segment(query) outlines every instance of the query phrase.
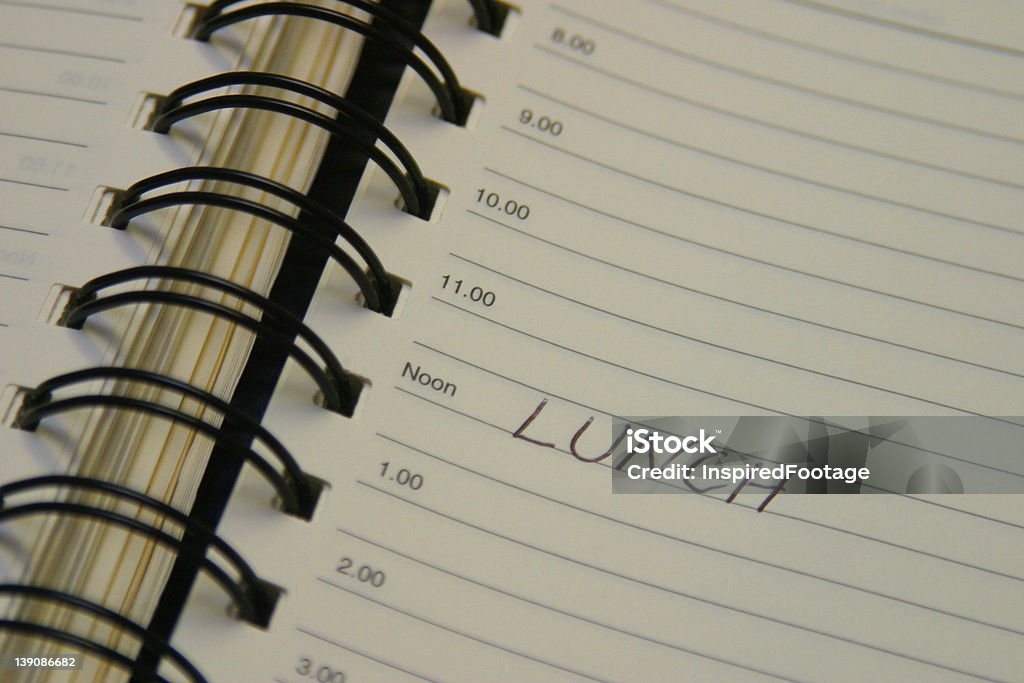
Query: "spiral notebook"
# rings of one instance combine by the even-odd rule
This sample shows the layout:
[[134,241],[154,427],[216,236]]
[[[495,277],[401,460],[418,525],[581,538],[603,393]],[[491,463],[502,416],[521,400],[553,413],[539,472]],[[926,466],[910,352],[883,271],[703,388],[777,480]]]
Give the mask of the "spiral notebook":
[[[1013,431],[1024,416],[1024,8],[1009,2],[647,0],[633,3],[357,0],[271,1],[0,0],[2,199],[2,481],[0,485],[0,679],[35,681],[276,681],[1020,680],[1024,664],[1024,516],[1019,495],[673,495],[612,492],[623,420],[710,415],[974,416]],[[1018,479],[1024,468],[1011,457],[997,476]]]

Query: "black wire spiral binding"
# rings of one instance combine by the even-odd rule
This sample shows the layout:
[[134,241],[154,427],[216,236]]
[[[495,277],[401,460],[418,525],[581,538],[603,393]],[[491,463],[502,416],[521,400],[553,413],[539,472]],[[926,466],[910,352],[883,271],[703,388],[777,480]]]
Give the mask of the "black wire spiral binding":
[[145,199],[138,200],[114,212],[111,218],[111,226],[122,230],[133,218],[162,209],[177,206],[209,206],[234,210],[271,222],[315,243],[329,254],[331,258],[344,268],[357,283],[367,302],[367,306],[374,310],[379,310],[381,306],[377,293],[365,272],[353,261],[351,256],[338,247],[336,243],[314,227],[282,212],[252,200],[224,193],[197,190],[171,192]]
[[24,406],[16,418],[15,427],[28,431],[35,431],[42,419],[52,415],[86,408],[109,407],[132,412],[138,412],[183,425],[203,434],[219,445],[229,449],[234,457],[251,464],[267,479],[287,509],[300,510],[293,491],[284,477],[262,456],[237,439],[232,437],[221,428],[175,408],[131,397],[101,394],[85,394],[68,398]]
[[98,492],[114,498],[133,502],[153,511],[183,527],[187,533],[194,535],[219,552],[233,567],[248,591],[257,592],[264,584],[237,551],[219,536],[174,507],[147,494],[110,481],[75,475],[44,475],[8,483],[0,486],[0,509],[4,508],[7,496],[37,489],[56,488]]
[[[224,415],[225,426],[239,429],[265,445],[280,462],[284,470],[282,477],[288,492],[282,499],[282,507],[285,512],[307,519],[311,517],[317,501],[317,488],[302,470],[288,449],[267,429],[231,404],[208,392],[185,382],[143,369],[108,366],[97,366],[52,377],[27,393],[14,423],[18,428],[34,430],[47,412],[60,411],[52,397],[53,392],[82,383],[99,380],[124,380],[144,384],[175,392],[199,401]],[[6,487],[0,486],[0,499]],[[171,514],[168,508],[164,512]],[[42,406],[53,406],[46,409]]]
[[239,616],[243,620],[262,625],[268,623],[273,606],[273,597],[276,593],[263,581],[253,585],[244,576],[237,580],[233,578],[220,566],[179,539],[154,526],[111,510],[79,503],[51,500],[0,507],[0,523],[27,516],[56,514],[69,516],[90,518],[139,533],[175,551],[178,558],[184,558],[199,568],[205,570],[212,580],[222,587],[232,598]]
[[[293,314],[262,296],[235,283],[204,272],[169,266],[140,266],[101,276],[87,282],[72,295],[59,322],[67,327],[80,328],[92,314],[128,305],[150,303],[189,308],[220,317],[243,327],[283,349],[312,377],[323,394],[324,408],[350,416],[358,399],[359,382],[350,378],[335,355],[321,338]],[[139,280],[154,279],[197,283],[230,294],[261,309],[262,318],[258,319],[217,302],[210,301],[191,294],[162,290],[140,289],[99,297],[99,293],[105,289]],[[321,359],[323,367],[295,342],[296,336],[306,342]]]
[[[207,570],[214,569],[210,576],[223,586],[234,599],[239,618],[258,624],[267,624],[276,600],[277,590],[258,577],[251,567],[232,546],[219,536],[189,516],[166,503],[128,487],[111,482],[88,477],[65,475],[49,475],[20,480],[0,486],[0,522],[11,516],[20,516],[36,510],[55,510],[94,517],[144,533],[178,548],[181,556],[182,542],[153,526],[107,509],[66,501],[46,501],[7,508],[6,496],[42,489],[54,488],[96,492],[122,501],[129,501],[158,514],[161,518],[179,525],[186,534],[202,541],[204,546],[213,547],[238,576],[235,580],[217,564],[199,554]],[[150,643],[148,634],[144,636],[148,646],[167,651],[171,657],[188,665],[177,653],[171,653],[168,642],[157,640]],[[123,617],[127,629],[146,634],[144,630]],[[89,602],[76,596],[82,603]],[[31,590],[41,591],[46,589],[36,588]],[[159,532],[159,537],[150,532]]]
[[362,291],[368,309],[388,312],[393,308],[396,295],[390,278],[376,254],[364,239],[339,215],[312,198],[290,187],[262,176],[245,171],[223,167],[193,166],[164,172],[134,183],[119,196],[111,214],[111,222],[119,222],[126,217],[119,215],[120,209],[133,206],[144,194],[183,182],[194,181],[219,181],[243,186],[269,193],[288,201],[314,219],[318,225],[330,230],[332,234],[345,240],[365,262],[370,272],[372,284],[377,296],[377,306],[373,305],[373,293]]
[[[365,153],[383,168],[399,188],[409,212],[420,217],[429,213],[431,189],[414,158],[402,142],[380,122],[343,98],[323,88],[295,78],[270,72],[235,71],[218,74],[181,86],[163,98],[153,115],[151,129],[165,134],[172,124],[189,117],[218,109],[239,107],[262,108],[299,117],[335,134]],[[314,99],[338,111],[339,119],[335,120],[311,109],[263,95],[218,95],[187,104],[185,100],[233,86],[257,86],[270,87]],[[368,133],[375,141],[379,140],[405,169],[404,171],[372,143],[368,143],[363,137]],[[409,204],[408,196],[415,194],[415,204]],[[279,108],[282,102],[288,106]]]
[[[463,90],[455,73],[440,51],[418,28],[396,13],[378,3],[365,0],[336,0],[337,2],[362,11],[374,18],[373,27],[388,32],[391,39],[398,42],[411,54],[416,47],[426,56],[437,72],[456,105],[457,124],[464,121],[472,98]],[[221,17],[226,17],[224,10],[247,0],[217,0],[204,10],[196,24],[194,35],[201,33],[205,26]]]
[[[269,2],[244,7],[200,18],[192,33],[193,39],[207,41],[214,32],[231,25],[264,16],[293,16],[317,19],[361,34],[400,59],[422,78],[436,98],[444,120],[461,126],[468,115],[471,98],[458,84],[438,75],[446,73],[454,75],[448,64],[443,68],[435,64],[436,72],[416,54],[408,42],[396,40],[396,32],[394,26],[382,29],[356,18],[331,9],[292,2]],[[440,52],[433,48],[427,56],[435,55],[445,62]]]
[[[97,366],[55,376],[25,393],[13,426],[32,432],[48,417],[69,411],[97,408],[135,412],[188,427],[215,442],[213,461],[232,468],[248,462],[271,485],[285,513],[311,519],[323,484],[306,474],[286,447],[258,421],[259,411],[241,408],[191,384],[140,368]],[[118,483],[81,476],[51,474],[0,485],[0,523],[36,515],[85,518],[141,535],[175,552],[175,572],[205,573],[228,595],[239,618],[264,627],[268,625],[281,590],[259,578],[238,552],[214,531],[217,517],[207,518],[200,505],[192,510],[196,518],[162,501]],[[194,166],[166,171],[136,182],[115,196],[107,224],[122,230],[136,217],[173,206],[211,206],[245,213],[280,226],[301,238],[292,244],[340,264],[357,285],[366,308],[390,315],[399,291],[370,244],[336,210],[282,183],[240,169]],[[249,330],[257,336],[257,346],[283,351],[311,376],[329,410],[352,416],[363,383],[345,371],[330,347],[291,310],[235,282],[205,272],[172,266],[138,266],[94,278],[73,292],[59,323],[79,329],[93,314],[125,306],[146,303],[199,310]],[[408,213],[428,220],[437,192],[402,141],[383,125],[383,113],[370,114],[337,93],[282,74],[241,70],[203,78],[177,88],[159,102],[149,127],[164,134],[178,121],[221,109],[258,109],[288,115],[328,131],[334,144],[349,147],[376,163],[395,184]],[[444,120],[463,126],[473,101],[440,51],[402,14],[370,0],[336,0],[369,16],[367,21],[327,8],[293,1],[255,2],[236,8],[242,0],[216,0],[201,10],[191,36],[204,42],[223,27],[264,16],[295,16],[326,22],[362,35],[400,68],[409,67],[428,85]],[[161,660],[173,665],[178,674],[198,683],[207,683],[200,671],[169,643],[170,631],[152,630],[97,602],[47,586],[0,582],[0,595],[31,602],[53,603],[133,637],[141,651],[132,658],[89,636],[29,620],[23,614],[0,620],[0,629],[70,645],[133,674],[133,681],[169,682],[157,673]],[[63,391],[91,383],[117,382],[119,391],[144,386],[197,402],[212,412],[198,417],[170,404],[90,388],[64,397]],[[479,30],[496,33],[509,8],[493,0],[470,0]],[[231,193],[244,188],[274,196],[296,209],[297,216]],[[113,508],[113,503],[128,503],[148,511],[156,521],[142,520]],[[211,291],[258,309],[254,315],[205,297]],[[60,491],[60,497],[11,503],[8,498],[49,489]],[[330,116],[285,98],[306,97],[333,110]],[[209,181],[217,190],[176,188]],[[196,286],[187,293],[168,286],[177,284]],[[237,92],[248,87],[260,88],[258,95]],[[144,283],[142,289],[107,290]]]
[[[150,632],[142,626],[121,614],[104,606],[76,595],[41,586],[21,584],[0,584],[0,595],[24,598],[40,601],[52,602],[110,624],[114,628],[127,633],[140,640],[143,646],[159,652],[161,656],[175,663],[178,669],[196,683],[208,683],[206,679],[190,661],[164,639]],[[146,675],[155,675],[155,671],[146,671]]]
[[[423,219],[429,218],[416,187],[392,159],[375,146],[366,142],[336,120],[301,105],[260,95],[217,95],[190,104],[186,104],[158,113],[151,130],[165,134],[175,122],[220,109],[253,109],[285,114],[319,127],[359,148],[373,159],[396,185],[409,212]],[[266,212],[266,207],[252,203]],[[239,200],[240,204],[251,203],[246,200]],[[198,197],[205,193],[193,193]]]

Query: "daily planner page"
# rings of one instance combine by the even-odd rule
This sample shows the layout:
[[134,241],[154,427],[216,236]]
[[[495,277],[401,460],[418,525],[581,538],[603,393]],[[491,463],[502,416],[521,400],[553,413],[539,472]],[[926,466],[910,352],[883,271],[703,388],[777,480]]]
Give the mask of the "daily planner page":
[[[616,421],[658,416],[972,416],[1004,434],[1024,428],[1024,6],[1010,2],[644,0],[638,3],[524,0],[497,38],[468,28],[466,2],[436,2],[424,28],[478,100],[464,129],[436,119],[430,94],[413,72],[406,73],[387,123],[444,192],[429,222],[396,210],[394,187],[380,171],[369,171],[348,221],[374,245],[389,272],[405,284],[391,319],[351,305],[356,290],[343,271],[329,267],[306,320],[366,385],[352,419],[319,409],[306,373],[289,366],[264,422],[327,487],[311,523],[279,514],[259,476],[243,473],[220,527],[267,580],[285,589],[267,630],[241,626],[223,616],[226,599],[207,581],[199,582],[174,638],[216,680],[278,681],[773,680],[1019,681],[1024,670],[1024,512],[1018,495],[786,495],[710,491],[700,495],[628,495],[611,492]],[[1024,478],[1019,457],[989,466],[971,448],[950,447],[936,456],[945,467],[990,467],[1003,482]]]

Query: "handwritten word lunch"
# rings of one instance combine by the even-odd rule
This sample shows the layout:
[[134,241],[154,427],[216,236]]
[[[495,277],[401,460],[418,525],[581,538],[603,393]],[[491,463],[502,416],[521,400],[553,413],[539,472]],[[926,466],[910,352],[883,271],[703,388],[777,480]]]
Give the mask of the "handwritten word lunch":
[[[722,430],[701,428],[676,434],[630,424],[621,424],[611,436],[607,449],[599,453],[585,452],[580,443],[596,418],[590,415],[571,435],[564,433],[565,447],[559,447],[547,429],[537,430],[535,423],[548,406],[548,399],[543,399],[511,435],[516,438],[541,447],[565,451],[581,462],[596,463],[612,458],[613,483],[621,481],[648,482],[670,486],[676,491],[706,494],[717,491],[728,494],[724,501],[730,504],[745,487],[765,490],[767,495],[756,509],[761,512],[791,481],[822,483],[799,487],[803,492],[824,492],[834,485],[856,486],[870,477],[868,467],[837,466],[814,461],[804,443],[794,459],[786,462],[742,452],[721,442]],[[614,492],[633,493],[654,492],[651,488],[620,487],[617,483],[612,487]],[[677,461],[683,454],[694,456],[685,462]]]

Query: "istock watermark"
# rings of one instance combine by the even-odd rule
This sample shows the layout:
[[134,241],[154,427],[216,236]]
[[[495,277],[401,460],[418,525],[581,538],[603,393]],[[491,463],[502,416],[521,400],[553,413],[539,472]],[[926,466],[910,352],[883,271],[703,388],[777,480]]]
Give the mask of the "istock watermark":
[[938,417],[794,417],[790,416],[676,417],[619,418],[613,423],[612,486],[614,493],[694,493],[720,495],[730,502],[741,494],[757,494],[761,511],[779,493],[828,494],[901,494],[1024,493],[1024,419],[1009,417],[952,416]]

